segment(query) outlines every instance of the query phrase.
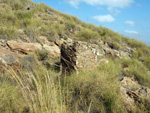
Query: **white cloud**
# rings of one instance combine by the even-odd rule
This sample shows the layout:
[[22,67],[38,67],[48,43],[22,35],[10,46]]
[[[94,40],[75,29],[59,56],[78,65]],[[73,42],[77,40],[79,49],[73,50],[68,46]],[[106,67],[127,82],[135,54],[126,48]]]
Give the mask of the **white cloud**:
[[112,7],[108,7],[107,10],[112,13],[113,13],[113,15],[117,16],[118,15],[122,12],[121,11],[117,9]]
[[136,31],[125,30],[124,32],[130,34],[138,35],[138,32]]
[[100,5],[104,5],[108,7],[109,7],[124,8],[129,6],[135,1],[133,0],[64,0],[67,2],[71,5],[75,7],[76,7],[81,3],[86,3],[93,6]]
[[132,21],[129,21],[129,20],[125,22],[125,24],[130,25],[132,27],[136,26],[134,25],[136,24]]
[[115,18],[108,14],[109,15],[100,15],[92,17],[94,19],[102,23],[107,22],[109,22],[110,23],[115,21]]
[[137,7],[142,7],[142,4],[137,3],[137,5],[136,3]]

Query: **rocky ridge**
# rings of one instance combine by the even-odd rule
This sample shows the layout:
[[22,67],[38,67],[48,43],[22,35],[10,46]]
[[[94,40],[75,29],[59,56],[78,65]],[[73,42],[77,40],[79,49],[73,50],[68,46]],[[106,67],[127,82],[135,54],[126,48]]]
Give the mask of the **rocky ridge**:
[[[14,66],[12,65],[19,64],[20,59],[26,57],[26,55],[39,49],[40,50],[44,49],[48,51],[49,55],[53,57],[60,57],[61,61],[62,69],[62,74],[70,73],[74,71],[78,72],[77,73],[81,70],[87,69],[90,70],[97,66],[102,64],[104,63],[108,63],[107,56],[113,56],[119,58],[129,58],[132,56],[132,52],[136,50],[137,49],[126,47],[127,48],[123,51],[118,51],[112,48],[112,45],[110,48],[110,44],[100,41],[100,46],[95,44],[91,44],[86,42],[73,40],[69,38],[69,39],[65,40],[61,39],[62,40],[57,40],[54,42],[49,42],[46,37],[40,36],[38,42],[38,43],[25,42],[21,41],[7,40],[5,40],[4,36],[0,41],[0,60],[2,64],[9,65]],[[140,99],[142,98],[146,98],[148,94],[149,96],[150,94],[150,89],[144,87],[139,84],[132,78],[128,77],[124,77],[120,82],[120,90],[125,103],[125,105],[130,112],[131,106],[137,106],[139,102],[140,103],[141,103]],[[20,55],[22,55],[25,57],[20,57]],[[128,68],[124,70],[128,71]]]
[[[26,73],[33,73],[33,71],[37,69],[38,65],[34,56],[29,54],[35,54],[40,51],[41,58],[38,59],[41,64],[46,67],[52,67],[48,60],[50,60],[58,65],[58,71],[61,72],[60,76],[62,77],[71,75],[72,72],[80,73],[80,71],[86,70],[90,71],[95,69],[97,66],[101,66],[104,64],[109,64],[110,60],[115,59],[131,59],[135,56],[132,55],[138,51],[139,51],[140,46],[135,44],[135,46],[131,46],[132,44],[126,40],[116,33],[113,33],[107,29],[101,28],[97,28],[91,25],[86,25],[77,20],[76,18],[61,14],[47,7],[42,4],[39,6],[33,3],[26,3],[20,7],[16,7],[20,5],[17,2],[13,7],[12,3],[20,0],[7,0],[12,2],[9,5],[7,2],[1,3],[4,0],[0,0],[0,16],[3,15],[3,9],[5,8],[10,10],[11,15],[3,19],[9,21],[2,25],[3,29],[7,31],[0,35],[0,74],[6,73],[3,67],[13,67],[18,66],[17,69],[20,68]],[[149,105],[150,107],[149,99],[150,93],[150,89],[144,85],[138,82],[137,78],[126,76],[121,74],[121,79],[116,82],[119,83],[119,91],[124,104],[124,106],[127,112],[132,112],[132,108],[139,110],[142,104],[150,112]],[[14,33],[10,39],[9,33],[12,29],[5,29],[9,26],[6,23],[12,23],[14,29],[15,23],[11,22],[12,20],[15,22],[20,23],[19,30],[17,24]],[[144,62],[145,60],[141,54],[141,50],[137,55],[138,62]],[[130,66],[124,65],[123,71],[127,72],[131,71]],[[115,46],[116,43],[121,45],[121,49]],[[143,53],[148,53],[146,49],[142,49]],[[17,19],[21,16],[26,19]],[[80,39],[84,38],[84,41],[79,41]],[[94,39],[94,42],[90,41]],[[56,58],[57,62],[54,62]],[[33,26],[30,24],[34,23]],[[41,8],[44,6],[43,10]],[[135,72],[131,74],[136,74]]]

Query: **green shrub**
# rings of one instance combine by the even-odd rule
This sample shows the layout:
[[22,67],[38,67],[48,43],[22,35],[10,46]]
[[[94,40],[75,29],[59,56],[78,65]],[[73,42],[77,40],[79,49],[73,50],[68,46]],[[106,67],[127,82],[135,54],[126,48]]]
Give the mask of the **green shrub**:
[[98,34],[97,32],[89,30],[90,29],[84,29],[80,31],[76,34],[77,38],[83,40],[88,41],[92,39],[97,39],[99,35]]
[[[119,70],[121,67],[122,66],[117,64],[119,63],[115,63],[111,62],[107,64],[105,64],[90,72],[89,71],[81,72],[80,71],[79,75],[74,74],[69,77],[66,78],[66,82],[65,83],[67,87],[68,85],[68,92],[66,92],[67,97],[68,101],[69,108],[73,111],[77,112],[79,111],[92,113],[103,112],[108,112],[108,113],[112,112],[114,113],[125,112],[123,108],[122,103],[120,96],[119,90],[118,79]],[[63,90],[67,91],[66,89]]]
[[37,56],[40,61],[42,61],[48,59],[49,56],[47,55],[49,55],[48,51],[47,51],[44,49],[40,50],[37,50],[36,53]]
[[116,42],[114,42],[113,45],[114,45],[114,49],[119,50],[124,47],[120,46],[122,45]]
[[[24,102],[21,102],[19,99],[17,100],[16,92],[9,92],[9,95],[15,95],[15,102],[19,102],[18,104],[14,104],[14,106],[17,105],[23,107],[23,104],[27,104],[28,111],[23,111],[25,112],[29,112],[34,113],[32,112],[39,113],[67,113],[65,106],[63,106],[63,104],[59,104],[59,100],[62,103],[63,101],[64,100],[59,97],[57,90],[60,86],[55,85],[54,81],[58,74],[51,70],[48,72],[42,65],[40,66],[39,66],[37,70],[34,70],[34,73],[22,73],[21,70],[16,70],[19,72],[15,72],[17,71],[10,68],[9,71],[9,73],[14,79],[18,85],[18,89],[20,89],[20,94],[22,94],[22,98],[24,99]],[[9,108],[8,110],[9,113],[10,111],[9,109],[12,109],[12,106],[6,106]],[[15,113],[19,112],[20,113],[19,111],[14,111]],[[5,104],[7,101],[2,102]],[[5,93],[7,92],[5,91],[4,91]],[[18,110],[20,109],[19,107]],[[8,96],[7,94],[6,96]]]
[[72,19],[75,23],[80,24],[82,23],[81,20],[80,21],[77,17],[73,16],[72,15]]
[[142,42],[137,40],[125,37],[125,38],[122,39],[130,46],[136,48],[142,48],[146,46],[145,43]]
[[50,24],[41,26],[41,30],[39,31],[43,36],[47,36],[48,40],[54,41],[55,40],[59,38],[59,37],[62,38],[59,36],[64,36],[65,32],[65,28],[63,24],[55,23],[52,24],[51,22]]
[[33,17],[33,12],[32,11],[26,12],[27,11],[23,11],[19,10],[21,11],[16,11],[15,14],[18,19],[31,19],[32,15]]
[[123,72],[125,76],[134,76],[135,78],[139,83],[144,85],[150,87],[150,76],[149,76],[147,67],[141,62],[135,59],[126,59],[122,60],[122,63],[123,67],[128,67],[129,69],[129,71],[125,71]]
[[7,28],[3,27],[0,27],[0,34],[6,36],[7,39],[11,39],[15,38],[15,34],[16,28],[12,27]]
[[10,4],[13,10],[23,10],[24,9],[23,4],[24,3],[18,2],[13,2]]
[[144,57],[144,63],[146,67],[150,70],[150,57]]
[[66,21],[65,26],[67,31],[68,30],[73,29],[74,30],[76,26],[77,25],[73,22],[75,21]]
[[[3,113],[11,113],[15,112],[16,113],[20,113],[27,110],[28,112],[28,109],[27,104],[26,104],[24,99],[21,93],[21,91],[18,87],[16,84],[15,86],[16,82],[10,77],[5,76],[7,75],[1,75],[0,78],[0,112]],[[8,76],[10,76],[9,74]]]

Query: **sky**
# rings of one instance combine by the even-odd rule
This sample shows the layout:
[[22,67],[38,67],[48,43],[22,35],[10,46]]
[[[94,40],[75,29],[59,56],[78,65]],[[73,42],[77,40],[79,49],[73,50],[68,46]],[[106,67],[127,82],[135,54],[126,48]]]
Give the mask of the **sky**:
[[103,26],[108,28],[125,36],[146,42],[149,46],[150,44],[150,0],[31,0],[38,3],[42,3],[43,2],[47,5],[61,12],[75,16],[81,20],[88,23],[91,23],[97,26]]

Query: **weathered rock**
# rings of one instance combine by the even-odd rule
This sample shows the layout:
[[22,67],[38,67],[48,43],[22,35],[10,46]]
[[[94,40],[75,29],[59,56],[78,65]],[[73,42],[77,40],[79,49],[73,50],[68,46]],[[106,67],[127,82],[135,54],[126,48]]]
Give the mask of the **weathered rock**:
[[141,57],[139,57],[138,60],[142,62],[144,62],[144,59]]
[[119,51],[115,50],[110,48],[104,47],[104,49],[103,49],[105,53],[105,55],[109,56],[120,57],[120,55]]
[[116,57],[120,57],[120,55],[119,51],[115,50],[111,50],[111,55]]
[[98,64],[108,63],[108,60],[103,58],[103,56],[113,56],[118,58],[122,58],[123,57],[128,58],[132,57],[132,52],[136,49],[132,50],[134,49],[127,47],[125,49],[127,50],[117,50],[113,49],[113,45],[110,43],[99,41],[100,45],[101,43],[100,48],[98,45],[94,44],[89,44],[85,42],[78,41],[74,41],[70,39],[68,40],[56,40],[55,43],[57,45],[60,47],[61,47],[61,55],[62,69],[62,73],[71,72],[72,70],[89,69],[97,65]]
[[21,41],[30,43],[31,41],[28,36],[27,36],[23,30],[24,29],[19,29],[17,30],[16,31],[16,35],[17,33],[16,39],[17,41]]
[[6,41],[7,40],[5,36],[1,35],[0,36],[0,40],[5,40]]
[[128,67],[124,67],[124,69],[122,70],[126,71],[130,71],[130,68]]
[[64,44],[62,43],[66,41],[63,39],[59,39],[61,40],[56,40],[55,43],[60,49],[61,47],[61,45]]
[[148,71],[149,76],[150,75],[150,71]]
[[55,15],[55,13],[50,11],[51,10],[46,9],[46,12],[50,15]]
[[48,46],[50,45],[45,44],[44,43],[43,48],[48,51],[50,56],[56,57],[60,57],[60,48],[58,46],[54,45]]
[[107,56],[111,56],[121,58],[131,58],[132,57],[132,53],[137,50],[135,49],[137,48],[133,48],[126,46],[128,45],[124,45],[124,49],[118,50],[117,51],[114,47],[114,44],[109,42],[104,42],[101,40],[100,39],[97,43],[100,47],[103,51],[104,49],[104,54]]
[[127,45],[124,49],[125,52],[131,53],[137,50],[135,49],[137,48],[132,48],[128,46]]
[[6,37],[2,35],[0,35],[0,45],[4,47],[8,44],[6,44],[7,40]]
[[42,49],[42,46],[38,43],[27,43],[19,41],[8,41],[7,43],[11,50],[18,51],[23,53],[27,53],[32,52],[38,49]]
[[38,43],[27,43],[20,41],[8,41],[7,44],[12,51],[17,51],[22,53],[26,53],[26,54],[31,52],[35,52],[36,50],[40,50],[44,49],[48,51],[50,56],[56,57],[60,57],[60,48],[52,42],[50,42],[46,41],[46,44],[42,44],[42,45]]
[[133,57],[132,56],[132,54],[127,52],[121,51],[120,52],[120,58],[124,58],[122,57],[127,58]]
[[103,58],[101,59],[100,59],[98,64],[101,64],[99,65],[109,63],[109,61],[107,59]]
[[39,36],[37,39],[38,43],[43,44],[48,44],[49,46],[50,42],[46,39],[48,38],[44,36]]
[[36,5],[34,4],[27,4],[26,6],[25,4],[25,9],[28,10],[30,10],[36,7]]
[[112,49],[114,49],[114,44],[109,42],[107,42],[107,45]]
[[6,49],[2,47],[0,47],[0,59],[1,63],[8,65],[10,65],[17,64],[19,61],[18,55],[17,54]]
[[97,66],[98,64],[98,57],[100,54],[99,46],[95,45],[97,44],[92,44],[84,42],[78,41],[68,40],[70,41],[64,41],[62,45],[61,46],[61,56],[62,70],[62,74],[67,73],[69,73],[73,71],[73,70],[77,71],[81,69],[92,69],[92,68]]
[[127,109],[128,112],[132,112],[133,107],[135,107],[136,106],[133,99],[129,97],[129,95],[127,93],[126,88],[122,87],[120,87],[120,92],[124,103],[125,109]]
[[49,52],[50,56],[56,57],[60,57],[60,48],[53,42],[48,41],[47,38],[48,37],[41,36],[39,38],[38,36],[38,41],[42,46],[43,48]]
[[144,104],[142,100],[143,100],[150,96],[150,89],[146,87],[142,86],[136,81],[135,80],[133,77],[125,77],[121,80],[120,85],[120,89],[121,95],[124,101],[124,103],[126,107],[126,108],[128,111],[132,111],[133,107],[137,107],[135,108],[138,109],[138,104],[143,103],[144,106],[145,102]]
[[24,56],[22,60],[22,64],[21,62],[22,66],[22,69],[27,72],[33,72],[33,70],[36,70],[38,66],[38,64],[36,60],[37,59],[33,57],[35,56],[28,55],[30,56]]

